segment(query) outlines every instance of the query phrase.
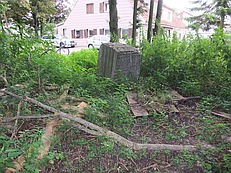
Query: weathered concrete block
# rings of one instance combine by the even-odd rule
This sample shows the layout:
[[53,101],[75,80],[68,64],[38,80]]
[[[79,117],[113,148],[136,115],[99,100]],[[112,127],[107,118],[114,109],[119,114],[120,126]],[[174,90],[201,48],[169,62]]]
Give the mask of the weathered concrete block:
[[126,77],[127,78],[131,80],[135,80],[138,79],[140,72],[140,55],[139,51],[135,48],[131,46],[119,43],[106,43],[101,45],[99,52],[98,62],[99,70],[99,74],[106,77],[112,78],[116,78],[120,76]]

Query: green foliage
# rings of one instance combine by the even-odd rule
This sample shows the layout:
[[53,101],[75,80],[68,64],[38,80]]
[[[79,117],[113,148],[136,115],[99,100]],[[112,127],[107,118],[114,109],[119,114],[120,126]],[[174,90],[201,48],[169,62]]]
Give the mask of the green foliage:
[[[34,62],[38,66],[40,67],[40,74],[41,80],[45,81],[47,83],[55,83],[59,85],[61,85],[67,83],[71,83],[75,86],[75,83],[80,84],[79,80],[84,82],[87,83],[84,79],[88,80],[89,79],[90,80],[91,73],[94,73],[96,69],[97,59],[97,55],[98,57],[96,50],[83,50],[79,52],[74,52],[68,56],[55,53],[51,53],[43,56],[38,59],[35,59]],[[89,75],[88,79],[85,78],[85,75]]]
[[43,45],[42,41],[28,34],[31,31],[21,27],[18,31],[18,28],[11,27],[11,28],[3,30],[0,34],[0,41],[1,39],[0,48],[1,55],[0,62],[0,73],[4,76],[6,75],[9,85],[12,85],[27,81],[33,80],[37,75],[38,66],[32,62],[36,59],[41,57],[50,50],[49,45]]
[[[13,85],[28,81],[29,83],[33,84],[38,85],[38,80],[40,80],[42,86],[48,83],[55,83],[60,85],[74,81],[72,77],[77,77],[81,79],[86,73],[86,72],[95,73],[96,70],[97,58],[98,55],[96,50],[83,50],[80,52],[75,52],[68,56],[68,59],[66,55],[61,55],[54,52],[50,44],[41,41],[41,40],[27,34],[28,32],[24,30],[20,30],[18,34],[17,28],[12,28],[4,32],[0,32],[0,40],[2,40],[0,44],[0,50],[2,58],[0,60],[1,71],[2,76],[7,75],[8,85]],[[5,85],[4,84],[1,80],[1,85]]]
[[[0,155],[0,169],[3,170],[8,167],[9,167],[13,168],[14,166],[13,161],[19,157],[21,154],[25,158],[24,169],[24,171],[32,173],[37,172],[39,172],[39,162],[37,158],[38,154],[38,147],[41,146],[41,142],[39,138],[40,138],[43,133],[43,131],[35,128],[36,129],[28,130],[19,133],[21,136],[17,139],[13,139],[7,136],[0,136],[0,144],[1,148]],[[43,166],[45,166],[46,163],[45,162]]]
[[72,54],[68,56],[69,63],[73,66],[71,67],[74,68],[77,66],[80,66],[87,69],[94,68],[96,68],[97,63],[98,59],[98,51],[96,49],[92,49],[88,50],[87,49],[83,49],[83,50],[77,52],[73,52]]
[[[142,165],[136,165],[136,169],[132,167],[134,163],[142,163],[143,159],[156,158],[158,164],[168,163],[176,167],[180,164],[191,168],[201,165],[197,172],[201,172],[202,167],[205,172],[224,172],[230,169],[230,155],[227,149],[230,145],[219,137],[230,134],[230,128],[228,123],[215,117],[210,116],[212,109],[222,109],[227,112],[231,111],[230,92],[230,47],[222,32],[217,31],[210,40],[190,37],[180,41],[175,36],[171,39],[159,36],[154,38],[151,44],[144,40],[141,47],[142,59],[142,67],[141,72],[142,76],[137,83],[130,82],[123,78],[115,79],[104,78],[97,74],[98,51],[89,49],[66,55],[57,54],[50,45],[30,36],[23,29],[16,32],[9,30],[0,32],[0,75],[7,79],[7,84],[1,79],[1,87],[20,95],[30,96],[60,110],[60,101],[69,104],[68,100],[57,101],[60,94],[68,89],[68,96],[76,98],[84,98],[90,107],[86,109],[84,119],[113,131],[127,138],[134,139],[138,142],[149,143],[153,136],[154,140],[162,143],[187,144],[191,142],[202,144],[203,141],[216,145],[216,149],[187,152],[155,151],[148,157],[148,151],[137,152],[120,146],[113,140],[103,137],[93,137],[79,131],[68,121],[64,121],[58,130],[64,132],[63,140],[74,140],[66,143],[69,146],[62,146],[60,141],[56,140],[56,148],[51,148],[47,156],[38,162],[35,157],[39,154],[36,149],[41,143],[40,138],[43,132],[40,127],[20,132],[23,136],[15,140],[7,136],[8,129],[1,127],[0,146],[0,168],[12,167],[12,161],[22,154],[27,158],[24,166],[25,172],[39,172],[39,167],[46,167],[48,161],[52,166],[57,160],[65,162],[67,168],[72,167],[69,171],[76,172],[82,170],[94,170],[84,167],[88,164],[94,167],[95,172],[104,172],[103,162],[92,163],[95,159],[106,158],[110,160],[110,164],[117,159],[118,165],[110,165],[112,171],[122,169],[119,171],[130,170],[141,171]],[[138,91],[138,97],[142,95],[149,97],[146,93],[152,93],[161,104],[171,101],[171,95],[160,90],[167,87],[172,87],[179,90],[186,95],[199,95],[203,96],[197,108],[198,114],[194,115],[186,111],[180,116],[176,113],[167,114],[159,112],[152,113],[147,117],[134,119],[130,114],[130,110],[126,98],[126,93],[129,89]],[[18,100],[3,95],[0,100],[0,116],[12,116],[17,114],[18,106]],[[40,109],[36,106],[32,106],[24,102],[20,108],[20,115],[33,115],[44,114],[44,110]],[[66,159],[62,147],[72,147],[82,155],[73,162]],[[44,90],[47,85],[59,86],[61,89],[53,92]],[[146,107],[155,103],[153,102],[144,100]],[[28,155],[29,147],[36,148]],[[131,162],[124,163],[125,168],[120,167],[124,160]],[[133,134],[138,129],[141,134]],[[193,138],[194,134],[198,138]],[[221,157],[216,158],[217,154]]]
[[15,141],[11,139],[7,136],[5,136],[1,135],[0,138],[0,144],[1,148],[0,153],[0,168],[10,167],[14,166],[13,165],[11,161],[16,158],[23,153],[22,152],[20,149],[14,148],[14,145],[18,143],[15,143]]
[[231,45],[226,42],[224,38],[224,34],[218,30],[210,39],[206,39],[189,37],[181,41],[177,40],[177,38],[169,39],[158,36],[154,38],[152,43],[150,44],[144,41],[141,46],[142,56],[142,66],[141,70],[142,76],[150,76],[158,83],[172,87],[181,89],[184,94],[191,95],[212,94],[216,96],[222,97],[228,100],[231,100],[230,90],[231,92],[230,84],[231,80],[230,76]]
[[38,36],[39,32],[38,33],[39,29],[41,34],[44,32],[53,31],[54,29],[54,23],[59,23],[63,21],[66,17],[69,12],[70,9],[67,7],[63,1],[49,0],[26,0],[28,1],[22,0],[18,1],[12,0],[8,0],[5,2],[0,4],[0,6],[4,5],[4,3],[8,5],[10,8],[4,8],[4,16],[0,15],[0,21],[4,20],[7,24],[8,21],[13,21],[13,23],[18,23],[21,25],[25,24],[26,25],[31,27],[29,28],[33,28],[33,30],[36,36]]
[[119,42],[119,38],[118,35],[114,34],[116,33],[111,32],[110,35],[110,42]]
[[188,18],[189,22],[191,23],[190,26],[190,27],[194,29],[198,32],[199,27],[200,28],[204,30],[208,30],[211,29],[211,26],[219,26],[223,31],[225,21],[224,19],[231,14],[231,5],[230,1],[226,0],[206,1],[196,0],[191,1],[191,3],[195,5],[191,8],[191,11],[194,11],[198,12],[199,10],[199,15]]

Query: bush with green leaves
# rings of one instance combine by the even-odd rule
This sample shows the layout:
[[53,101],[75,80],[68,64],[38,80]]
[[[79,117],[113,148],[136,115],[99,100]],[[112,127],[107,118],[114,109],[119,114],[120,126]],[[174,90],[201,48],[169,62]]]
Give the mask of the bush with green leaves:
[[[55,84],[62,85],[66,83],[71,83],[75,81],[74,77],[79,76],[85,75],[87,73],[95,73],[97,68],[97,62],[98,54],[97,50],[83,50],[79,52],[74,52],[68,56],[55,53],[54,49],[52,45],[37,38],[29,34],[28,30],[21,26],[21,30],[15,27],[5,29],[0,32],[0,50],[2,58],[0,60],[0,65],[1,69],[0,74],[4,76],[10,86],[17,84],[25,83],[29,83],[38,87],[38,85]],[[1,81],[1,88],[5,85],[4,81]]]
[[[39,66],[33,63],[34,59],[37,59],[43,56],[48,52],[52,51],[51,45],[43,42],[39,39],[29,34],[31,32],[27,29],[23,26],[18,27],[17,25],[16,27],[4,28],[0,31],[0,50],[1,54],[0,63],[0,74],[6,78],[9,85],[13,85],[27,82],[31,81],[31,84],[37,78]],[[1,80],[1,85],[6,85],[2,82]]]
[[142,58],[142,63],[141,74],[146,77],[149,76],[161,84],[167,86],[180,89],[185,95],[210,94],[222,97],[231,101],[231,90],[230,86],[231,80],[230,66],[231,56],[231,46],[224,38],[224,34],[217,29],[217,32],[209,38],[196,38],[189,36],[180,42],[175,36],[172,39],[159,36],[154,37],[152,43],[149,43],[144,41],[141,46]]
[[98,51],[95,49],[83,49],[77,52],[72,52],[68,57],[68,61],[71,66],[72,66],[73,70],[74,70],[76,66],[80,66],[87,69],[94,68],[96,68],[98,59]]

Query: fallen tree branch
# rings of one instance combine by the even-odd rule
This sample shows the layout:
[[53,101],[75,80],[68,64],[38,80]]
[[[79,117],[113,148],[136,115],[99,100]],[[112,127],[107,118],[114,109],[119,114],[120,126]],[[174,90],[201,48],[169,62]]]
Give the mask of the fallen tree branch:
[[192,99],[198,99],[202,98],[199,96],[185,97],[184,97],[181,95],[176,91],[172,90],[171,92],[170,90],[170,94],[174,97],[176,98],[172,100],[177,101],[184,101]]
[[19,119],[32,119],[47,118],[52,117],[55,115],[53,114],[47,114],[45,115],[41,115],[27,116],[20,116],[7,119],[2,120],[1,122],[4,123],[12,121]]
[[191,97],[185,97],[177,99],[172,99],[175,101],[183,101],[195,99],[201,99],[201,97],[199,96],[195,96]]
[[[28,97],[24,96],[22,97],[12,93],[5,90],[0,90],[0,92],[4,92],[6,94],[23,100],[24,101],[35,104],[35,105],[47,110],[53,113],[61,118],[69,119],[74,121],[77,122],[77,127],[81,130],[94,135],[101,136],[106,136],[115,140],[119,143],[131,149],[138,150],[144,149],[153,150],[194,150],[198,149],[196,146],[192,145],[180,145],[160,144],[144,144],[133,142],[109,130],[102,128],[98,126],[79,117],[74,117],[68,114],[46,105],[40,102]],[[209,147],[204,147],[207,148]]]
[[213,115],[225,118],[231,120],[231,116],[228,114],[220,112],[213,112],[215,111],[211,112],[212,115],[213,113]]

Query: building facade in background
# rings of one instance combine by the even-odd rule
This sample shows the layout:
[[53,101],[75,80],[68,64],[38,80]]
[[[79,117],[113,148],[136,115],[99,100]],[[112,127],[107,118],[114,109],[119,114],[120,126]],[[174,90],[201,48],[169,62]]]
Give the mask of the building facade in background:
[[[110,33],[109,28],[109,7],[108,0],[77,0],[77,1],[71,12],[65,22],[60,24],[56,26],[55,30],[55,34],[60,35],[64,35],[71,38],[79,39],[85,39],[91,36],[96,35],[107,35]],[[119,39],[126,35],[131,38],[132,32],[133,10],[133,0],[117,0],[118,22],[118,27]],[[166,31],[169,36],[175,31],[180,39],[184,37],[187,31],[186,25],[180,17],[169,7],[165,4],[163,4],[161,24]],[[144,0],[147,4],[146,8],[146,12],[142,13],[139,18],[141,25],[137,30],[137,37],[140,41],[142,34],[146,34],[148,24],[149,0]],[[158,0],[154,0],[154,9],[153,20],[155,19],[157,8],[157,4]],[[155,24],[154,20],[153,22],[153,29]]]

